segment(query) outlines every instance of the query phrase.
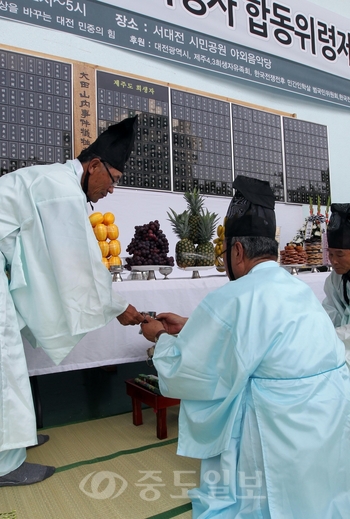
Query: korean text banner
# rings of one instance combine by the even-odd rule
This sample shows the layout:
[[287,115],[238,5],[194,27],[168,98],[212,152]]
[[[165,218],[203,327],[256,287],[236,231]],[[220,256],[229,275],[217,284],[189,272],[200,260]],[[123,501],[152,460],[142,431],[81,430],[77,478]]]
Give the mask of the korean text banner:
[[312,67],[350,80],[350,19],[320,7],[306,0],[127,0],[104,0],[109,4],[147,15],[180,26],[222,39],[233,44],[239,44]]
[[[102,43],[214,72],[304,95],[344,106],[350,107],[350,80],[342,77],[279,57],[275,55],[187,28],[108,4],[87,0],[14,0],[10,3],[3,3],[0,12],[1,17],[81,36]],[[199,4],[224,6],[224,0],[212,0],[193,2],[182,0],[183,5]],[[158,0],[159,6],[164,6],[164,2],[175,4],[178,0]],[[156,4],[157,0],[146,0],[146,5]],[[128,0],[128,5],[145,2]],[[248,4],[260,5],[260,0]],[[229,0],[232,9],[235,2]]]

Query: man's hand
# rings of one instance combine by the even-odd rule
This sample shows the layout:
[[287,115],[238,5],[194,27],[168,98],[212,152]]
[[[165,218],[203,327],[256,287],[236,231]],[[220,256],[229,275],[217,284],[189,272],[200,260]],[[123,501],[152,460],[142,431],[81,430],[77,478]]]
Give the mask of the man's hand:
[[142,332],[146,339],[152,342],[155,342],[155,339],[157,332],[165,330],[162,323],[156,319],[152,318],[148,315],[144,315],[144,320],[142,324],[141,325]]
[[144,317],[141,313],[137,311],[135,307],[129,304],[129,305],[125,311],[117,317],[118,321],[124,326],[129,325],[135,325],[139,324],[144,321]]
[[161,313],[156,316],[156,320],[160,321],[167,333],[174,335],[178,334],[182,329],[186,322],[187,322],[188,318],[182,317],[176,314],[172,313]]

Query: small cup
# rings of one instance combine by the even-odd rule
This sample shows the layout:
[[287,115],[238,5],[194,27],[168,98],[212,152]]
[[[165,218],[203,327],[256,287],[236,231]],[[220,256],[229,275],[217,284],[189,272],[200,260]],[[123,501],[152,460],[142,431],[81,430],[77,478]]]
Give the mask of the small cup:
[[[140,313],[143,315],[147,315],[151,317],[151,318],[155,318],[156,316],[156,312],[154,311],[141,311]],[[142,334],[142,329],[140,329],[139,334]]]
[[145,279],[143,277],[143,273],[139,271],[132,271],[131,274],[131,279],[134,280],[141,280]]
[[144,311],[140,313],[143,313],[141,314],[147,315],[153,318],[157,317],[156,316],[156,312],[154,311]]

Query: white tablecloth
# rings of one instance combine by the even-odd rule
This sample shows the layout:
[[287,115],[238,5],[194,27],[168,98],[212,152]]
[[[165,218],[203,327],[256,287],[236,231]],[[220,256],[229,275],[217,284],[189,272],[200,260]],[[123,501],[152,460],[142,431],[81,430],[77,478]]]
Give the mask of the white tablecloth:
[[[89,333],[82,339],[60,365],[55,366],[48,356],[40,348],[34,349],[25,341],[25,346],[29,375],[36,375],[110,365],[142,361],[147,358],[146,349],[152,345],[139,332],[139,326],[121,326],[115,318],[111,323],[104,327]],[[189,315],[203,298],[211,291],[221,286],[227,282],[227,277],[223,275],[203,275],[198,279],[192,279],[190,272],[186,278],[175,278],[138,281],[134,280],[113,283],[113,289],[121,293],[125,299],[140,311],[154,311],[158,313],[169,311],[185,316]],[[321,301],[324,297],[323,288],[324,280],[330,273],[301,273],[298,277],[309,285]],[[207,272],[216,272],[211,270]]]

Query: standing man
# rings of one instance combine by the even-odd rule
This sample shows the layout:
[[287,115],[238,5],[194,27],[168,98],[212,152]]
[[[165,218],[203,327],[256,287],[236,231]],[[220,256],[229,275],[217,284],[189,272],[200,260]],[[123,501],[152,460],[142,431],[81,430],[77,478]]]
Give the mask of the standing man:
[[198,306],[188,320],[173,314],[160,314],[141,326],[146,338],[156,342],[154,364],[158,372],[161,393],[165,396],[181,399],[178,454],[202,459],[199,488],[190,490],[194,519],[281,519],[347,519],[350,507],[350,382],[343,345],[336,335],[333,325],[316,297],[307,285],[278,266],[275,231],[274,196],[268,183],[239,175],[234,182],[235,194],[228,210],[225,232],[224,263],[230,282],[208,295]]
[[95,202],[113,192],[120,179],[134,143],[137,116],[111,126],[74,160],[61,164],[38,166],[17,170],[0,178],[0,299],[2,311],[0,315],[0,486],[24,485],[39,482],[53,474],[55,468],[26,463],[26,447],[37,444],[35,416],[20,330],[36,346],[42,347],[55,363],[59,364],[86,333],[105,325],[117,316],[121,325],[138,324],[145,318],[112,289],[111,276],[101,260],[101,254],[88,217],[86,201]]
[[345,345],[346,351],[346,360],[350,369],[350,284],[348,283],[350,280],[350,204],[331,204],[331,215],[327,230],[328,249],[329,259],[332,266],[333,270],[329,277],[326,279],[324,289],[326,296],[322,304],[334,324],[338,337],[342,340]]

